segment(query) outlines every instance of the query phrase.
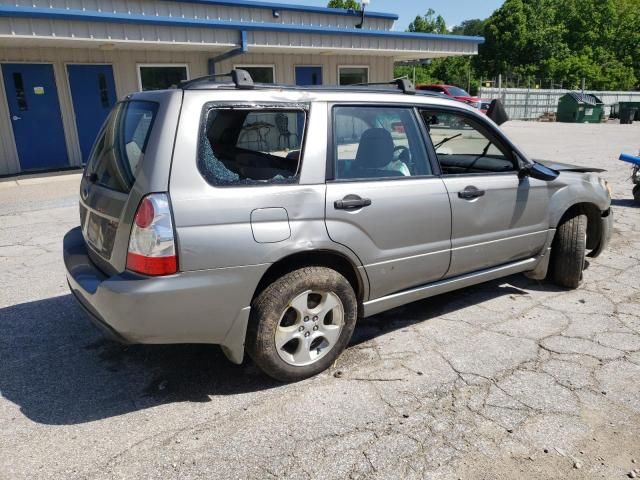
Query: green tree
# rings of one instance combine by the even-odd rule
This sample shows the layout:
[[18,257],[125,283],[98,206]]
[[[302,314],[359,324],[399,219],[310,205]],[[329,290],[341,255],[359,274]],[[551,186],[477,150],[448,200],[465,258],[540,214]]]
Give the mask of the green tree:
[[[417,84],[441,83],[456,85],[467,89],[470,82],[472,89],[477,88],[477,82],[473,81],[475,74],[470,58],[466,57],[454,56],[456,57],[439,58],[433,59],[429,64],[413,66],[398,66],[393,73],[397,77],[406,76],[412,79],[415,72],[415,80]],[[436,13],[433,9],[429,9],[424,16],[417,16],[409,26],[407,31],[423,33],[449,34],[444,18]],[[484,22],[480,20],[468,20],[455,29],[458,35],[478,35],[484,29]],[[473,80],[469,82],[470,76]]]
[[440,15],[436,15],[436,12],[430,8],[424,16],[416,16],[413,22],[409,23],[408,30],[410,32],[433,33],[440,34],[444,34],[448,33],[444,18]]
[[331,8],[346,9],[352,9],[356,11],[360,11],[360,4],[355,0],[329,0],[327,7]]
[[484,31],[485,44],[480,46],[477,66],[486,76],[495,77],[500,73],[522,78],[556,79],[570,88],[578,88],[584,78],[589,89],[628,89],[636,86],[640,73],[640,0],[508,0],[487,20]]
[[478,19],[472,19],[463,21],[460,25],[455,26],[451,29],[451,33],[456,35],[475,36],[483,36],[486,20]]
[[502,7],[497,10],[487,21],[484,32],[485,43],[479,47],[480,59],[479,63],[484,70],[495,75],[508,72],[525,76],[537,74],[539,65],[543,60],[553,58],[560,58],[569,53],[562,40],[564,26],[558,24],[556,20],[556,10],[555,5],[559,0],[506,0]]
[[618,17],[617,30],[615,34],[615,46],[614,48],[617,53],[617,58],[622,59],[625,65],[630,65],[633,69],[636,80],[640,82],[640,0],[620,0],[617,5],[618,11]]
[[[568,88],[580,88],[583,78],[589,90],[623,90],[639,88],[640,72],[640,0],[507,0],[486,20],[474,19],[466,21],[450,30],[453,34],[485,37],[485,43],[479,46],[479,56],[434,59],[427,65],[415,66],[416,83],[446,83],[465,87],[471,84],[471,93],[475,92],[476,78],[494,78],[503,73],[503,85],[511,86],[561,83]],[[410,32],[448,33],[443,18],[430,9],[426,15],[416,17],[409,27]],[[414,74],[414,66],[396,68],[396,76],[408,75],[411,79]]]

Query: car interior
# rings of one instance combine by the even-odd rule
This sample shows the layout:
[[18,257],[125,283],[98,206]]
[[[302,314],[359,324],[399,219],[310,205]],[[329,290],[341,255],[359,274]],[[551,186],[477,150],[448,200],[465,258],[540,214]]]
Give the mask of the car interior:
[[[299,110],[265,110],[253,111],[249,109],[213,109],[208,112],[206,125],[201,134],[199,162],[199,167],[205,177],[210,183],[219,184],[252,183],[291,183],[297,181],[300,161],[300,144],[305,122],[305,113]],[[296,123],[298,133],[282,131],[282,125]]]
[[334,118],[334,126],[336,178],[341,179],[400,177],[428,174],[430,170],[426,161],[426,152],[421,144],[421,138],[411,110],[402,108],[396,109],[346,107],[339,107]]

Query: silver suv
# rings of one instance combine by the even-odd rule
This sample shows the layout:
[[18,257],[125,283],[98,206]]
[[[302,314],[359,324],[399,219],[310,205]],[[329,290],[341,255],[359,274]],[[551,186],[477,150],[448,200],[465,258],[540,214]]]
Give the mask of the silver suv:
[[585,168],[532,161],[502,133],[491,119],[465,104],[436,95],[418,94],[406,80],[392,87],[305,88],[254,84],[244,71],[233,71],[233,82],[223,83],[207,78],[188,82],[175,89],[132,94],[115,106],[97,139],[80,186],[80,225],[64,237],[64,258],[71,290],[96,324],[118,340],[131,343],[218,343],[232,362],[242,363],[245,350],[265,373],[282,381],[296,381],[328,369],[347,345],[358,319],[430,296],[520,272],[537,279],[549,278],[563,287],[574,288],[580,283],[586,255],[597,256],[608,242],[613,220],[607,183]]

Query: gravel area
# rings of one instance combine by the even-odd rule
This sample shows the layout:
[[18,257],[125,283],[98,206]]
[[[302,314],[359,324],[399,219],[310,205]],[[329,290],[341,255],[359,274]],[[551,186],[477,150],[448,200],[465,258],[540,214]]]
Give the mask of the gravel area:
[[504,130],[533,157],[604,168],[614,190],[615,230],[610,248],[588,266],[584,284],[576,291],[562,291],[552,285],[515,276],[412,304],[362,321],[349,348],[329,372],[294,385],[280,385],[266,378],[248,361],[242,366],[230,365],[216,346],[121,346],[106,340],[91,326],[67,289],[61,257],[62,235],[77,224],[77,175],[47,183],[0,184],[0,479],[169,479],[255,478],[396,479],[629,478],[640,465],[640,208],[631,202],[630,167],[616,160],[620,152],[636,153],[640,147],[640,125],[574,125],[509,122]]

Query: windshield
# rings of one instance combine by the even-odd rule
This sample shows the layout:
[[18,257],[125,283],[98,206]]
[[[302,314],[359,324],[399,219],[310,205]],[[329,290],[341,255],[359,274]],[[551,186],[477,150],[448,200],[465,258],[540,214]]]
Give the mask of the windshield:
[[461,97],[469,97],[470,95],[464,90],[458,87],[452,86],[448,87],[448,89],[452,96]]
[[417,88],[420,90],[432,91],[436,92],[443,93],[443,88],[439,86],[418,86]]
[[451,85],[448,89],[451,95],[457,97],[469,97],[470,95],[464,90],[458,87],[452,86]]

